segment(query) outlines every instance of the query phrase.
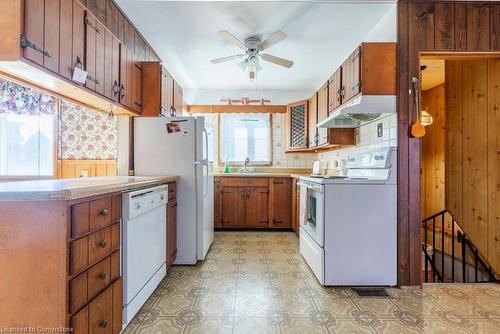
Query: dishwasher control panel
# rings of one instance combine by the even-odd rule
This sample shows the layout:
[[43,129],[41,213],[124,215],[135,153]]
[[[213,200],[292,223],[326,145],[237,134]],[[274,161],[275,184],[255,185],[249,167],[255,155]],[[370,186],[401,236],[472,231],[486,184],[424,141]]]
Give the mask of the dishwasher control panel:
[[168,185],[161,185],[163,186],[150,187],[122,194],[123,215],[123,219],[128,220],[148,212],[160,206],[166,205],[168,201]]

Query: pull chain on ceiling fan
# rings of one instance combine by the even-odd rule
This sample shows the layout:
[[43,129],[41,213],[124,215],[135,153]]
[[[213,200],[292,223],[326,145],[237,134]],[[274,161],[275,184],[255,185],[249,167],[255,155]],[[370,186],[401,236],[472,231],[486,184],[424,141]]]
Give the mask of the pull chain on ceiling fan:
[[260,65],[260,59],[283,67],[290,68],[293,66],[294,62],[283,58],[263,53],[261,52],[286,39],[286,35],[281,31],[277,31],[265,40],[263,42],[258,36],[251,36],[242,41],[227,31],[219,31],[218,34],[227,41],[233,44],[244,51],[244,53],[237,54],[211,60],[212,63],[215,64],[242,58],[245,57],[243,61],[239,63],[239,67],[244,71],[248,71],[250,79],[255,79],[255,73],[263,69]]

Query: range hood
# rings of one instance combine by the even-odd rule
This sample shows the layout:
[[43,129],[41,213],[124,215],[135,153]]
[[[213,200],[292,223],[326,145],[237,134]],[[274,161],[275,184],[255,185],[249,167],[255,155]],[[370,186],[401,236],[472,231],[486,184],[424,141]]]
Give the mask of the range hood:
[[317,127],[328,128],[356,128],[362,125],[373,121],[385,115],[395,113],[396,111],[396,95],[361,95],[341,106],[337,109],[325,119],[317,124]]

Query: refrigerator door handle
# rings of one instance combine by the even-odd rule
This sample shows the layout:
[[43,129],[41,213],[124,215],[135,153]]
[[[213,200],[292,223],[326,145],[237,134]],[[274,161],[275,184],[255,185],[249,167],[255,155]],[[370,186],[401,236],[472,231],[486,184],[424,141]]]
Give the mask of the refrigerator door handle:
[[197,165],[205,165],[209,162],[207,160],[203,160],[201,161],[195,161],[194,164]]
[[[208,161],[208,131],[207,133],[206,129],[203,129],[204,134],[205,138],[205,152],[204,150],[205,156],[202,158],[206,161]],[[208,171],[207,172],[208,174]]]

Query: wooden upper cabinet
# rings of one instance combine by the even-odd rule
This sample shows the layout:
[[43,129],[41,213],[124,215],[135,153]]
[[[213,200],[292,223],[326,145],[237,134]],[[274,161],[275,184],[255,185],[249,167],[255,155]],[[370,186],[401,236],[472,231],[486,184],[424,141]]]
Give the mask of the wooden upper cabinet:
[[161,114],[166,116],[170,115],[171,108],[173,107],[173,78],[166,69],[162,66],[160,62],[154,61],[141,62],[142,68],[142,111],[141,116],[158,116]]
[[176,82],[178,81],[173,80],[173,106],[174,112],[179,116],[182,112],[184,99],[183,101],[183,90],[181,86]]
[[44,12],[45,0],[26,0],[24,6],[25,6],[24,17],[24,34],[21,42],[24,48],[24,57],[38,64],[43,66],[44,54],[45,50],[44,49]]
[[347,101],[358,94],[360,91],[361,84],[360,67],[361,47],[358,47],[344,62],[342,66],[342,86],[341,90],[342,96],[342,101]]
[[[341,80],[342,84],[341,93],[341,104],[345,103],[356,96],[361,93],[365,95],[396,95],[396,89],[397,68],[396,57],[396,43],[388,42],[377,42],[373,43],[362,43],[345,61],[341,67]],[[382,63],[380,59],[384,60]]]
[[105,95],[105,66],[106,62],[105,55],[105,42],[106,28],[101,22],[97,20],[96,23],[96,41],[95,64],[96,67],[95,72],[95,76],[96,92],[102,95]]
[[119,102],[125,106],[129,106],[128,99],[129,92],[128,89],[128,74],[129,76],[128,65],[129,52],[124,44],[120,43],[120,48],[119,57],[120,61],[119,82]]
[[116,102],[120,101],[119,100],[119,72],[120,68],[119,55],[119,46],[120,42],[109,30],[105,29],[105,33],[104,36],[105,40],[104,55],[104,95],[108,98]]
[[97,42],[96,42],[98,31],[96,18],[90,13],[86,11],[85,16],[85,68],[88,73],[87,80],[85,84],[86,87],[94,91],[96,90],[96,48]]
[[272,212],[271,213],[272,219],[271,223],[271,227],[276,228],[288,228],[292,227],[291,221],[292,195],[292,178],[270,178],[270,183],[269,187],[270,191],[270,204]]
[[316,147],[318,143],[317,128],[316,126],[317,122],[317,103],[318,95],[316,92],[308,101],[308,132],[307,130],[308,138],[308,148],[312,148]]
[[74,64],[73,63],[72,51],[73,39],[73,2],[75,2],[71,0],[69,1],[61,1],[60,6],[60,16],[59,20],[60,24],[59,44],[60,50],[59,59],[58,74],[70,80],[72,78],[73,68]]
[[[328,82],[325,82],[321,87],[317,93],[318,99],[318,104],[317,108],[318,112],[317,121],[318,123],[322,121],[328,117]],[[328,143],[328,128],[317,128],[318,136],[317,145],[320,146]]]
[[133,72],[132,80],[133,98],[133,102],[132,109],[138,113],[141,113],[142,109],[142,67],[141,62],[134,59],[132,64]]
[[43,47],[46,52],[43,58],[43,67],[55,73],[58,73],[59,65],[59,53],[60,47],[59,43],[60,29],[60,0],[45,0],[44,25],[44,40]]
[[72,32],[72,50],[71,71],[71,75],[72,75],[74,67],[77,66],[84,68],[85,64],[85,8],[80,4],[78,0],[73,0],[73,9]]
[[290,151],[307,149],[308,145],[307,127],[308,117],[308,99],[303,101],[296,102],[288,105],[286,117],[286,151]]
[[328,80],[328,114],[334,111],[341,103],[341,96],[342,80],[341,75],[342,77],[342,69],[343,68],[339,67]]

